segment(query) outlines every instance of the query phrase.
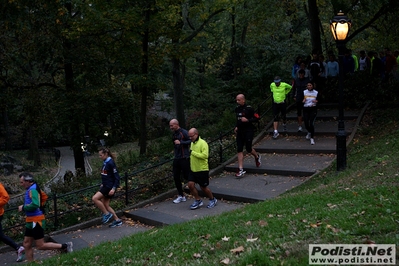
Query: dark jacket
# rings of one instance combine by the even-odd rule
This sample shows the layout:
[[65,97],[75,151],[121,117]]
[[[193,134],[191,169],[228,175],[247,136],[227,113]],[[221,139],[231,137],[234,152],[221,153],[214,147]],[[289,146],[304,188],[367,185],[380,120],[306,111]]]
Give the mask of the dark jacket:
[[110,156],[103,163],[102,170],[101,168],[102,185],[108,188],[118,188],[119,186],[120,181],[120,177],[115,163]]
[[188,131],[182,128],[177,129],[179,130],[174,131],[172,137],[172,141],[179,140],[181,144],[177,145],[174,145],[174,159],[190,158],[190,154],[189,152],[191,141],[189,137],[188,136]]
[[296,102],[302,102],[302,101],[304,97],[304,91],[307,87],[308,81],[309,83],[309,78],[307,77],[302,78],[304,79],[296,78],[294,84],[293,98],[296,98]]

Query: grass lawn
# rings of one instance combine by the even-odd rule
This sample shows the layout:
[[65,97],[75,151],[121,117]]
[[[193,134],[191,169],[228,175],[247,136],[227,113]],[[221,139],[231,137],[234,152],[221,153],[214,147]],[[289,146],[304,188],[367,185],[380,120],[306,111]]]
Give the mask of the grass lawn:
[[[116,241],[72,253],[59,256],[43,261],[42,265],[148,265],[308,265],[308,245],[333,243],[342,244],[394,244],[399,245],[399,109],[374,110],[367,114],[356,137],[348,148],[348,168],[337,174],[335,164],[317,175],[304,184],[274,199],[247,206],[241,209],[218,216],[155,229]],[[396,248],[397,260],[399,252]]]

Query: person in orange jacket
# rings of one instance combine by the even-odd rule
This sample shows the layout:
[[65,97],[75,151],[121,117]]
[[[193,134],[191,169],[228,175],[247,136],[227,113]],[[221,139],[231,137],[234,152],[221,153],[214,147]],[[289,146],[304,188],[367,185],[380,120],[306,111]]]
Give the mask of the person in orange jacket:
[[25,258],[25,251],[23,246],[17,244],[9,237],[4,234],[1,222],[3,218],[4,212],[4,207],[8,202],[10,197],[3,185],[0,182],[0,240],[4,243],[8,245],[17,251],[17,262],[22,262]]

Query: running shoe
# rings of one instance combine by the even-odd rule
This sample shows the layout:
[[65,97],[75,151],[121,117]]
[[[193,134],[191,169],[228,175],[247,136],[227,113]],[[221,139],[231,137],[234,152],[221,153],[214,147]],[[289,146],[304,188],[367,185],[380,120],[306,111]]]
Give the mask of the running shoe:
[[273,139],[278,139],[276,138],[280,135],[279,134],[276,130],[273,135]]
[[306,138],[307,139],[309,140],[311,137],[311,133],[307,133]]
[[107,214],[103,214],[102,223],[103,224],[104,224],[108,223],[113,216],[113,214],[109,213]]
[[241,177],[247,172],[242,169],[239,169],[237,173],[236,174],[237,177]]
[[313,145],[315,144],[315,142],[313,138],[310,139],[310,144]]
[[208,206],[207,204],[207,208],[211,208],[215,207],[217,203],[217,199],[215,198],[212,200],[210,200]]
[[21,246],[18,248],[17,255],[17,260],[15,261],[20,262],[21,262],[25,260],[25,250],[23,246]]
[[298,128],[298,132],[302,132],[302,126],[299,126]]
[[67,246],[66,250],[68,254],[69,253],[73,252],[73,243],[72,242],[69,242],[65,243]]
[[174,201],[173,199],[173,203],[177,204],[181,202],[186,202],[186,197],[184,196],[179,195]]
[[194,210],[202,206],[203,206],[203,202],[200,198],[200,200],[195,200],[193,204],[190,205],[190,209],[193,210]]
[[118,227],[116,226],[121,226],[123,222],[121,221],[123,220],[115,220],[108,226],[111,228]]
[[261,156],[258,152],[257,156],[258,154],[258,158],[255,158],[256,167],[260,167],[261,165]]

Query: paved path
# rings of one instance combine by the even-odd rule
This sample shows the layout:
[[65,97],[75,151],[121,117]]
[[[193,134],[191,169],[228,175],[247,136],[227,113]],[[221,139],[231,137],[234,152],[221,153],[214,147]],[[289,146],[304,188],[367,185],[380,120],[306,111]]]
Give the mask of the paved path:
[[[99,225],[100,218],[59,231],[52,233],[49,240],[61,243],[68,241],[73,241],[76,250],[96,245],[104,241],[111,241],[126,236],[145,231],[155,226],[164,226],[218,214],[240,208],[246,203],[262,201],[275,197],[303,183],[316,173],[327,167],[335,160],[337,123],[336,118],[338,114],[338,109],[319,110],[316,126],[315,145],[310,145],[309,140],[305,139],[306,132],[297,133],[296,117],[293,113],[289,114],[287,132],[280,132],[280,136],[275,140],[271,138],[270,127],[265,128],[256,139],[255,149],[262,155],[262,167],[256,168],[253,156],[244,156],[244,168],[247,172],[242,178],[235,177],[237,166],[236,158],[233,158],[218,170],[214,169],[211,173],[218,174],[210,181],[210,187],[218,201],[217,207],[207,210],[208,199],[204,199],[204,207],[193,211],[188,208],[194,200],[188,196],[188,202],[173,205],[172,201],[176,193],[174,189],[155,198],[139,204],[131,208],[122,211],[118,214],[123,215],[124,222],[123,226],[115,228]],[[347,140],[347,145],[353,137],[364,110],[345,111],[345,124],[348,135]],[[0,265],[11,265],[15,260],[16,255],[12,252],[0,253]],[[43,259],[50,256],[54,256],[55,252],[37,252],[36,259]],[[66,170],[74,157],[61,166]]]

